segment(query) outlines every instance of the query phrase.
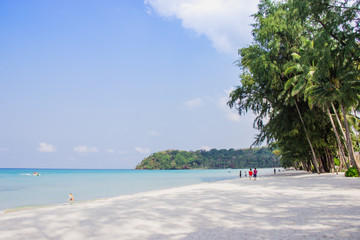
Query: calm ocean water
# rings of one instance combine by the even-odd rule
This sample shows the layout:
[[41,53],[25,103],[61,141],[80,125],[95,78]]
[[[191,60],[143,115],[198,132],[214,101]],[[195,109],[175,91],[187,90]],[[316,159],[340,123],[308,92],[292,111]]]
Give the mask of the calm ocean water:
[[[90,170],[68,169],[0,169],[0,210],[19,207],[65,203],[70,192],[74,195],[76,201],[81,201],[112,197],[148,191],[175,187],[200,183],[234,179],[239,177],[239,169],[201,170]],[[274,169],[259,169],[259,176],[272,174]],[[40,172],[40,176],[33,176],[34,171]]]

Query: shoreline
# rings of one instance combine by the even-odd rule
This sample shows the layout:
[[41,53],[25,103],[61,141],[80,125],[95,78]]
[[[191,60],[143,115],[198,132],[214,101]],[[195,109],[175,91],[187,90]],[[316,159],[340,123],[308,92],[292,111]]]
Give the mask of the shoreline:
[[[5,214],[22,211],[28,211],[45,208],[62,206],[67,205],[71,205],[80,204],[98,201],[116,199],[128,196],[133,196],[141,194],[146,194],[161,191],[165,191],[179,188],[199,185],[213,183],[218,183],[232,181],[249,179],[249,176],[245,177],[240,178],[223,180],[212,182],[206,182],[180,186],[153,190],[122,195],[110,197],[98,198],[91,199],[71,202],[56,203],[42,204],[27,205],[4,209],[0,209],[0,215]],[[280,172],[276,172],[276,174],[270,174],[270,173],[258,176],[257,179],[262,179],[272,177],[290,176],[294,176],[310,174],[314,174],[316,173],[311,173],[301,170],[285,170],[285,169]],[[327,174],[332,174],[330,173],[324,173]]]
[[[186,174],[190,171],[184,170],[144,170],[148,172],[154,171],[155,173],[159,171],[166,173],[166,175],[162,175],[164,182],[168,179],[173,182],[175,182],[175,184],[164,185],[165,186],[155,184],[154,187],[148,187],[139,190],[139,185],[143,185],[139,180],[136,186],[132,188],[135,190],[127,190],[127,186],[121,186],[121,189],[126,189],[124,190],[116,191],[116,186],[111,186],[108,188],[112,193],[111,189],[115,190],[112,194],[107,194],[107,191],[104,191],[100,194],[88,194],[80,191],[80,194],[74,194],[76,198],[76,203],[82,202],[93,201],[100,199],[105,199],[145,192],[164,189],[170,189],[176,187],[202,183],[198,181],[208,182],[238,179],[239,169],[210,169],[215,172],[204,178],[214,178],[213,180],[199,180],[205,176],[198,176],[199,179],[194,178],[196,182],[186,181],[189,179],[180,180],[176,183],[176,176],[171,175],[170,180],[167,175],[169,172],[178,172],[181,176],[183,172],[186,179]],[[53,193],[58,198],[48,198],[47,200],[29,201],[21,201],[21,204],[16,204],[12,203],[6,205],[6,197],[5,202],[0,204],[0,214],[10,212],[26,210],[66,204],[68,203],[67,199],[63,197],[59,197],[56,192],[42,192],[42,194],[50,195]],[[30,173],[21,172],[14,173],[22,176],[25,175],[33,177]],[[74,189],[70,186],[68,187],[72,192],[79,193],[80,188]],[[264,176],[269,174],[268,169],[262,169],[266,172],[261,171]],[[55,174],[52,172],[43,172],[45,177],[51,174]],[[28,198],[18,194],[18,198],[26,199]],[[157,174],[153,179],[160,179]],[[104,190],[105,188],[110,185],[103,185]],[[133,172],[126,176],[132,176]],[[96,188],[92,191],[92,192],[96,193]],[[201,173],[198,170],[192,170]],[[41,181],[42,177],[37,180]],[[98,171],[98,169],[94,169],[94,171]],[[55,186],[58,182],[54,182]],[[108,176],[104,175],[105,179]],[[119,178],[120,182],[123,179]],[[93,183],[92,179],[89,180]],[[240,169],[243,171],[246,169]],[[136,171],[135,169],[130,171]],[[204,171],[208,173],[208,170]],[[67,193],[63,195],[67,196]],[[33,196],[27,196],[30,198]],[[131,186],[130,182],[129,186]]]
[[356,239],[360,232],[360,180],[356,178],[345,178],[343,173],[335,174],[313,174],[302,171],[285,171],[273,175],[261,176],[255,181],[251,181],[246,178],[190,185],[173,188],[133,194],[116,197],[69,204],[63,204],[27,209],[0,214],[0,239],[25,239],[29,238],[52,239],[243,239],[247,238],[256,239],[321,239],[325,238],[338,239]]

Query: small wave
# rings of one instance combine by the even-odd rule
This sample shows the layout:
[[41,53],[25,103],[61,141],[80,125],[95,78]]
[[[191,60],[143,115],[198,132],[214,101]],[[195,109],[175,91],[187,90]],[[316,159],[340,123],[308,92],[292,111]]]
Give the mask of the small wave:
[[35,204],[33,205],[22,206],[10,208],[4,210],[3,213],[8,213],[21,211],[28,210],[32,210],[42,208],[54,206],[59,205],[61,204]]
[[29,176],[42,176],[39,174],[33,174],[23,173],[18,175]]

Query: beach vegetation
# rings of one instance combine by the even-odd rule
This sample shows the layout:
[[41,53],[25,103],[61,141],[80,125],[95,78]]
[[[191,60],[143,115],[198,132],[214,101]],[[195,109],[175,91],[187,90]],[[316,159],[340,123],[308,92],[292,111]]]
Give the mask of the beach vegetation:
[[359,173],[355,167],[353,167],[349,168],[345,173],[345,176],[348,177],[359,177]]
[[298,167],[319,173],[334,171],[336,164],[333,157],[337,157],[340,168],[355,167],[359,173],[360,166],[355,159],[354,147],[359,146],[359,134],[360,118],[356,115],[360,108],[360,10],[359,6],[360,0],[351,1],[329,0],[323,1],[311,0],[307,1],[299,0],[277,1],[261,0],[257,11],[253,16],[255,20],[252,33],[254,43],[247,47],[239,49],[240,58],[235,62],[241,71],[240,78],[240,85],[231,92],[228,104],[231,108],[236,108],[241,116],[251,110],[255,114],[254,127],[260,131],[254,140],[253,146],[261,145],[265,142],[280,154],[280,161],[283,167]]

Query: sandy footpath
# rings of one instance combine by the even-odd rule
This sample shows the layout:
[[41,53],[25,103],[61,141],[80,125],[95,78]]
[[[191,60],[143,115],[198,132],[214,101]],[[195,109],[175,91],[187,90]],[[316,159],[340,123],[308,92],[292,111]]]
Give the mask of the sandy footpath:
[[242,239],[350,239],[360,239],[360,178],[346,178],[342,175],[328,174],[309,174],[302,172],[285,172],[272,177],[261,177],[256,181],[241,179],[211,183],[207,183],[151,192],[95,201],[54,206],[0,214],[0,240],[33,239],[74,239],[78,240],[103,239],[139,239],[143,240],[162,239],[201,239],[206,240],[217,239],[221,240]]

